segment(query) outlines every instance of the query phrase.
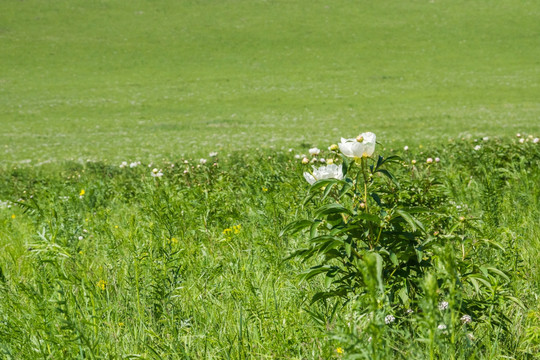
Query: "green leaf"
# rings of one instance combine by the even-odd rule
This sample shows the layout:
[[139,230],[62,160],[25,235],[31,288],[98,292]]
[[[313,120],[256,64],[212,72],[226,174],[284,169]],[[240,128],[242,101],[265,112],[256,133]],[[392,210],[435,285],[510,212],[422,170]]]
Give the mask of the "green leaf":
[[315,222],[310,220],[304,220],[306,219],[302,220],[295,221],[289,224],[284,228],[282,230],[279,235],[280,237],[287,233],[287,234],[292,235],[308,227],[312,226]]
[[315,216],[316,217],[325,216],[323,215],[338,214],[345,213],[349,215],[352,215],[351,211],[342,205],[338,203],[330,203],[332,204],[327,204],[321,207],[316,211]]

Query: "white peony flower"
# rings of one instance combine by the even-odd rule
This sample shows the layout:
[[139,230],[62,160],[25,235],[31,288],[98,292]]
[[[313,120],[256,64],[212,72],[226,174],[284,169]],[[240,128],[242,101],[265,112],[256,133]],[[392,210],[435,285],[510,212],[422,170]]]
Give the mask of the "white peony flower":
[[322,166],[318,168],[313,167],[313,173],[305,172],[303,173],[304,177],[308,183],[312,184],[316,182],[317,180],[333,178],[341,180],[343,179],[343,174],[342,167],[334,164],[330,165]]
[[370,157],[374,153],[376,142],[376,134],[369,132],[360,134],[356,139],[349,139],[341,138],[341,142],[338,145],[340,150],[344,155],[348,157],[355,158]]

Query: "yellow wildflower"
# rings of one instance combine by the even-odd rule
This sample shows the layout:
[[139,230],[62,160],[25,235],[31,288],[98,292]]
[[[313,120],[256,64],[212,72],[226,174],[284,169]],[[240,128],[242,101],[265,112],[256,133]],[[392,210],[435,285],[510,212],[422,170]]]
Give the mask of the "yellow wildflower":
[[85,191],[86,190],[82,189],[81,188],[79,196],[81,196],[85,195]]
[[104,291],[106,287],[107,283],[105,280],[99,280],[97,284],[97,286],[100,290]]
[[343,348],[339,347],[336,349],[337,354],[342,355],[344,352]]
[[15,213],[14,215],[13,213],[11,216],[12,219],[15,219],[16,217]]

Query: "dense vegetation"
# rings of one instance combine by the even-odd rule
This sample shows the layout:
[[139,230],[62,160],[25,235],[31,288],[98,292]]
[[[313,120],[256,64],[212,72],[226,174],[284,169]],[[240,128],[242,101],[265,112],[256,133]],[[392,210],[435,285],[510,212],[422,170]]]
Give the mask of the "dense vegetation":
[[[409,304],[411,308],[379,306],[386,321],[366,328],[366,311],[362,297],[348,296],[345,302],[339,296],[312,302],[312,297],[335,286],[323,277],[301,281],[304,272],[324,259],[318,255],[301,263],[296,257],[284,260],[300,248],[310,247],[309,234],[280,235],[286,224],[312,216],[320,204],[315,198],[302,203],[310,187],[301,174],[310,167],[294,157],[296,152],[214,154],[206,159],[181,159],[159,164],[109,164],[96,162],[4,168],[0,174],[1,219],[0,228],[0,350],[4,358],[252,358],[329,358],[333,357],[392,358],[533,358],[540,353],[540,337],[538,295],[540,272],[538,261],[540,246],[540,144],[524,136],[524,141],[494,138],[457,140],[435,148],[412,147],[407,151],[378,148],[377,154],[400,155],[393,179],[400,184],[399,201],[437,207],[437,215],[423,217],[439,228],[439,263],[450,262],[460,265],[452,274],[440,275],[449,265],[426,269],[425,273],[408,275],[417,285],[417,299]],[[391,281],[386,276],[370,290],[375,297],[393,290]],[[468,300],[470,323],[456,301]],[[413,231],[413,222],[400,222],[402,230]],[[457,222],[459,236],[445,236]],[[466,280],[470,273],[477,273],[475,286]],[[392,265],[390,258],[383,258],[384,267]],[[427,158],[440,159],[426,164]]]

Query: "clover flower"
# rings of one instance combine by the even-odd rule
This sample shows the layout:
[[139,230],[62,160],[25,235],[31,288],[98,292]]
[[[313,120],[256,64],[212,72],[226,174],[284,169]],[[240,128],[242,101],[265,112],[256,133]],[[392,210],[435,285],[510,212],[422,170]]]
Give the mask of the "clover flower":
[[218,153],[219,152],[210,152],[209,155],[209,157],[217,157]]
[[118,166],[121,168],[127,167],[127,165],[128,165],[126,161],[124,161]]
[[340,150],[345,156],[357,159],[365,157],[370,157],[374,153],[376,142],[376,134],[369,132],[360,134],[357,138],[353,139],[349,139],[341,138],[341,141],[338,145]]
[[533,144],[534,142],[535,144],[540,142],[540,138],[536,137],[538,138],[534,138],[533,140]]
[[450,304],[446,301],[443,301],[439,303],[438,308],[438,309],[442,311],[448,309],[449,305]]
[[433,163],[433,159],[431,158],[427,158],[426,163],[429,164]]
[[468,324],[472,322],[472,320],[471,316],[466,314],[467,315],[463,315],[460,320],[465,324]]
[[444,324],[439,324],[437,328],[442,331],[447,329],[447,326]]
[[308,183],[312,184],[316,182],[317,180],[333,178],[341,180],[343,179],[343,172],[342,167],[334,164],[330,165],[322,166],[318,168],[313,167],[313,173],[305,172],[303,173],[304,177]]
[[203,158],[202,158],[199,160],[200,164],[205,164],[207,161],[207,159]]
[[474,148],[475,151],[479,151],[481,149],[481,145],[476,145]]
[[129,164],[130,168],[134,168],[141,164],[141,162],[139,161],[135,162],[132,162]]
[[395,317],[392,315],[387,315],[385,318],[385,324],[390,324],[394,322],[395,321]]
[[409,147],[408,146],[404,146],[403,150],[406,151],[410,150],[409,149]]

